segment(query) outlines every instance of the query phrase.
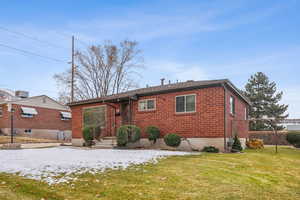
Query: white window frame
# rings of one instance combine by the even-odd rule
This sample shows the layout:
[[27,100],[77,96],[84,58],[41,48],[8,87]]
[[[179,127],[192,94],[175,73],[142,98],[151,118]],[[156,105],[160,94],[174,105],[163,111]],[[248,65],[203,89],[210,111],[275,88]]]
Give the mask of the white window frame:
[[[142,111],[140,112],[147,111],[152,111],[156,110],[156,99],[154,98],[150,98],[152,99],[142,99],[138,101],[138,111]],[[150,101],[153,100],[154,102],[154,108],[152,109],[148,109],[148,101]],[[146,109],[141,109],[140,104],[142,102],[146,102]]]
[[245,107],[245,120],[248,120],[248,109],[249,108]]
[[[196,106],[197,108],[197,95],[193,93],[194,94],[188,94],[175,96],[175,113],[178,114],[191,113],[195,113],[197,109]],[[186,96],[194,96],[195,98],[195,107],[194,111],[186,111]],[[181,97],[183,96],[185,97],[184,108],[185,111],[183,112],[177,112],[176,108],[177,98],[177,97]]]
[[[32,118],[36,115],[38,114],[38,113],[35,108],[27,107],[21,107],[21,116],[25,118]],[[35,111],[36,112],[31,114],[29,113],[25,113],[23,112],[23,108],[27,109],[26,108],[34,109]]]
[[[230,97],[229,101],[230,109],[230,113],[231,115],[235,115],[235,106],[236,108],[235,101],[235,97],[231,96]],[[231,104],[231,100],[232,98],[232,102]]]
[[68,113],[72,114],[69,112],[60,112],[61,118],[61,120],[66,121],[67,121],[72,119],[72,115],[69,119],[69,117],[65,117],[63,113]]

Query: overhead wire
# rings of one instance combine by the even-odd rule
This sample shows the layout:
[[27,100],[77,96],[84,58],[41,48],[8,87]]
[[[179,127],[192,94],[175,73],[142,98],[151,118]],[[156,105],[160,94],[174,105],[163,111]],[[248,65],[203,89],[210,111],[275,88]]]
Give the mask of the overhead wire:
[[66,61],[59,59],[47,56],[46,56],[33,52],[22,49],[21,49],[14,47],[1,43],[0,42],[0,46],[14,50],[20,52],[24,54],[35,56],[46,59],[51,60],[57,62],[61,62],[66,63],[69,61]]
[[33,40],[44,44],[45,46],[45,44],[52,47],[59,48],[68,49],[68,48],[55,44],[52,43],[47,41],[42,40],[36,37],[32,36],[29,35],[18,31],[12,30],[9,29],[2,26],[0,26],[0,30],[4,31],[17,35]]

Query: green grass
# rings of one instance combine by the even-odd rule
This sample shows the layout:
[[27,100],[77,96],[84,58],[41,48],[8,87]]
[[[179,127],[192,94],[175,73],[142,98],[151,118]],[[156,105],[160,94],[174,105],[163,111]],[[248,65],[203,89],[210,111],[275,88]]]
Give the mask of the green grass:
[[162,160],[156,165],[151,164],[132,167],[126,170],[108,171],[104,173],[95,175],[87,174],[78,176],[78,180],[68,184],[61,184],[53,186],[49,186],[44,183],[23,178],[14,175],[0,174],[0,200],[57,199],[79,200],[100,199],[118,199],[122,200],[127,199],[156,199],[176,199],[180,200],[187,199],[251,199],[255,200],[264,199],[276,199],[281,200],[296,199],[300,199],[300,150],[294,149],[287,147],[281,147],[278,154],[274,154],[274,148],[267,148],[263,150],[248,150],[242,154],[205,154],[194,156],[176,157],[172,157]]
[[[24,143],[22,144],[27,143],[56,143],[60,141],[54,140],[44,139],[38,138],[34,138],[18,136],[16,137],[15,135],[14,140],[14,142],[19,143]],[[0,136],[0,144],[3,144],[10,143],[11,139],[11,137],[9,136]]]

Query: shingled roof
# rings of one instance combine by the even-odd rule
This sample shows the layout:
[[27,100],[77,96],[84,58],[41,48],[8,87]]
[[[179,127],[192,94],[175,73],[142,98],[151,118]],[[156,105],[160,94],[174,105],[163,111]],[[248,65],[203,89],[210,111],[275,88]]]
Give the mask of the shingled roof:
[[228,79],[221,79],[219,80],[213,80],[195,81],[177,82],[179,83],[168,84],[150,87],[142,88],[121,93],[98,98],[83,100],[69,103],[68,105],[71,106],[87,104],[103,102],[110,102],[121,101],[125,99],[127,99],[131,97],[146,96],[164,93],[166,93],[178,91],[182,91],[196,89],[208,87],[212,87],[225,85],[226,86],[234,92],[242,99],[246,102],[246,103],[251,104],[248,98],[243,95]]

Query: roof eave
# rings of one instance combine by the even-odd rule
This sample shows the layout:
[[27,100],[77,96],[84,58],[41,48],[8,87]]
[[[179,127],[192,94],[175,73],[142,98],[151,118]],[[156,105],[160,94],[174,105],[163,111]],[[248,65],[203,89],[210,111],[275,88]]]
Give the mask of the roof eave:
[[172,88],[161,91],[148,92],[139,94],[133,94],[126,96],[117,98],[107,99],[96,99],[83,101],[75,102],[68,103],[67,105],[71,107],[74,106],[89,104],[97,103],[114,102],[120,102],[126,100],[131,97],[135,95],[136,95],[139,97],[155,95],[159,94],[163,94],[173,92],[181,91],[185,91],[197,89],[207,88],[212,87],[216,87],[221,86],[221,83],[215,83],[211,84],[198,86],[193,86],[182,88]]

